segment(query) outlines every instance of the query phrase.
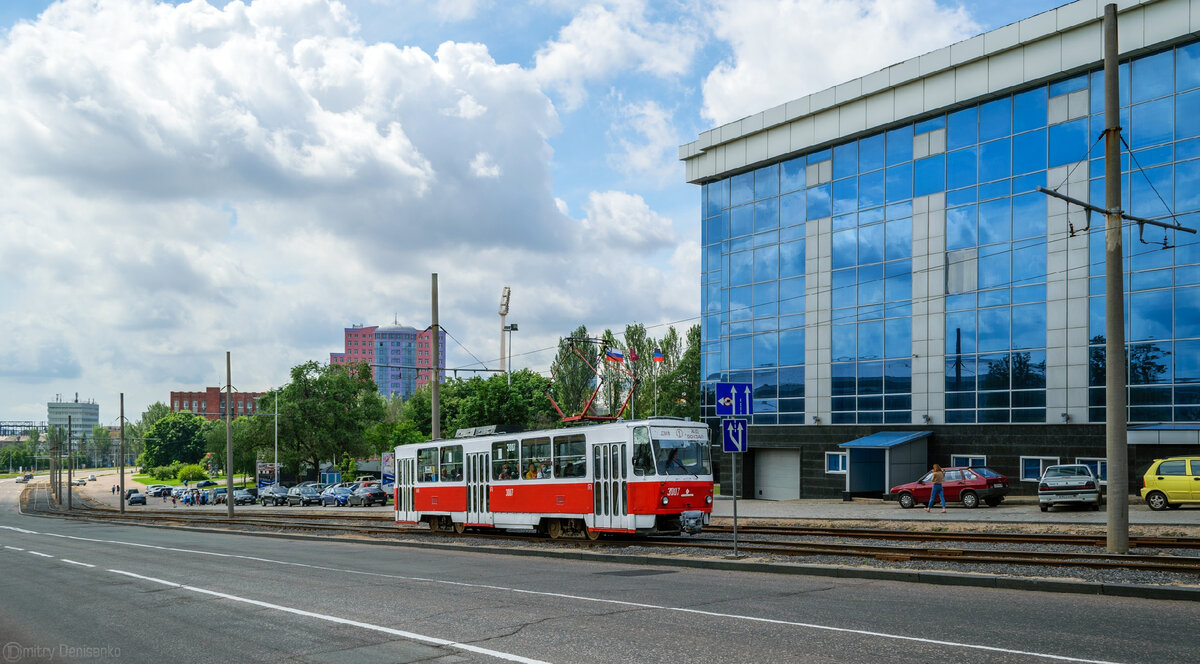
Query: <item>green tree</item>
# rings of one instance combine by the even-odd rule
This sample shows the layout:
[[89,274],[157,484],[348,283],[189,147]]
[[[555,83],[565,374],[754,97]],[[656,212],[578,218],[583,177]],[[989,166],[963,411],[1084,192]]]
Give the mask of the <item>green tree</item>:
[[96,465],[102,465],[108,461],[113,447],[113,442],[111,434],[106,427],[99,425],[95,425],[92,430],[91,440],[94,452],[93,463]]
[[336,460],[344,453],[359,456],[368,451],[364,433],[384,418],[385,406],[366,364],[348,365],[324,365],[311,361],[292,368],[291,380],[282,390],[279,401],[280,461],[298,476],[303,462],[318,469],[322,460]]
[[629,389],[635,390],[631,403],[632,408],[624,416],[628,418],[649,416],[653,409],[653,353],[655,346],[655,340],[647,335],[644,325],[639,323],[627,325],[624,333],[625,349],[625,366],[633,375],[632,381],[625,375],[625,383]]
[[[624,362],[616,362],[605,360],[603,352],[600,354],[602,365],[599,370],[603,381],[599,398],[602,403],[603,414],[615,417],[620,409],[628,387],[628,376],[623,368]],[[623,350],[611,330],[606,329],[601,336],[601,349]]]
[[659,398],[658,411],[660,415],[690,418],[697,421],[700,417],[700,358],[701,342],[699,325],[694,325],[687,331],[687,346],[675,368],[659,378]]
[[191,463],[197,462],[204,454],[206,445],[203,430],[205,423],[204,418],[189,413],[182,412],[170,414],[156,421],[146,433],[145,439],[144,465],[152,467],[166,465],[175,460]]
[[589,338],[586,326],[581,325],[567,337],[559,340],[558,351],[552,366],[553,374],[552,394],[559,407],[565,415],[575,415],[581,413],[586,402],[595,388],[597,377],[594,368],[599,360],[599,350]]

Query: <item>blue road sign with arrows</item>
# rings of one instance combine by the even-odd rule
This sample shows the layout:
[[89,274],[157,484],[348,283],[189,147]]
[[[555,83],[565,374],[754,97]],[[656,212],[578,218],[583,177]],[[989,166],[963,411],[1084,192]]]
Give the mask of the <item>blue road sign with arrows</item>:
[[739,418],[728,418],[722,420],[723,442],[723,451],[728,453],[745,452],[747,448],[748,430],[748,420]]
[[716,416],[726,416],[753,415],[753,393],[750,383],[716,383]]

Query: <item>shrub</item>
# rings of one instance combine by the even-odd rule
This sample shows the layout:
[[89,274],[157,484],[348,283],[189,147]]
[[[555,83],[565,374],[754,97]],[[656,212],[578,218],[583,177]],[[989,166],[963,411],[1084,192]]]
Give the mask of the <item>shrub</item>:
[[172,478],[177,477],[179,472],[185,465],[183,462],[176,460],[171,463],[168,467]]
[[177,479],[192,481],[208,479],[208,475],[199,464],[191,464],[182,466],[177,475]]
[[170,466],[157,466],[149,469],[148,474],[155,479],[160,480],[172,480],[176,478],[176,473]]

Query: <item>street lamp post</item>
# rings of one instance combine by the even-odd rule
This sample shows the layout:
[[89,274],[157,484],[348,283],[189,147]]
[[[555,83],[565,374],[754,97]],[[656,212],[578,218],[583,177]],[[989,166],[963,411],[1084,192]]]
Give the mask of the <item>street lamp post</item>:
[[514,323],[503,326],[503,330],[508,333],[508,354],[507,369],[506,373],[508,377],[508,385],[511,386],[511,372],[512,368],[511,357],[512,346],[511,337],[511,332],[519,331],[518,324]]

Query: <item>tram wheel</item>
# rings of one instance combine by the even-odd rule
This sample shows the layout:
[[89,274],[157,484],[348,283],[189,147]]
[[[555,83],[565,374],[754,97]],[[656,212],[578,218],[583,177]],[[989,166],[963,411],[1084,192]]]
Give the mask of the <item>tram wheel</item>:
[[583,531],[586,537],[590,541],[596,541],[600,535],[599,531],[588,528],[584,524]]
[[460,522],[455,522],[453,525],[454,531],[458,534],[463,534],[466,529],[465,524]]
[[437,517],[434,517],[427,519],[426,524],[427,522],[430,532],[437,532],[439,529],[439,521]]
[[562,522],[558,519],[550,519],[546,525],[546,532],[550,539],[555,540],[560,539],[563,533]]

